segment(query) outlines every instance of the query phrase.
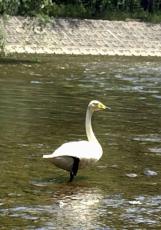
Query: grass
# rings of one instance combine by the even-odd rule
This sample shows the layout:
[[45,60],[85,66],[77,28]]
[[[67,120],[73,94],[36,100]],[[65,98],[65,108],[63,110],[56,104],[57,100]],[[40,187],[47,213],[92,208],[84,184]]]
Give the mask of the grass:
[[0,56],[4,54],[5,42],[5,34],[2,26],[0,23]]

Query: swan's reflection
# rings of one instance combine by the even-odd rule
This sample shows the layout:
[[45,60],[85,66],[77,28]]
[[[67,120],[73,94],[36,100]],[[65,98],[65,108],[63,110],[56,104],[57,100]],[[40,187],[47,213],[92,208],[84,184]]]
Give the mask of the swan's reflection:
[[99,203],[102,198],[101,192],[99,189],[93,188],[83,188],[77,187],[69,186],[65,188],[64,188],[57,193],[54,197],[54,205],[55,207],[52,218],[51,215],[48,224],[51,223],[55,226],[55,220],[61,227],[70,226],[72,230],[73,229],[77,228],[78,229],[95,229],[96,226],[98,226],[98,209]]

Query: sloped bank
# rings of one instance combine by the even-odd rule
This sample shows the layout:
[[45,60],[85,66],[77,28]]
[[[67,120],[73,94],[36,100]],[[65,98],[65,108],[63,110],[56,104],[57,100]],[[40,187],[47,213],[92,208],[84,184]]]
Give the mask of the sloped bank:
[[53,19],[45,23],[36,18],[14,17],[10,17],[4,22],[1,18],[1,29],[4,33],[3,40],[4,45],[3,49],[5,53],[27,53],[50,54],[64,54],[87,55],[108,55],[131,56],[161,56],[161,24],[155,24],[132,21],[128,21],[124,22],[120,21],[90,20],[66,19]]

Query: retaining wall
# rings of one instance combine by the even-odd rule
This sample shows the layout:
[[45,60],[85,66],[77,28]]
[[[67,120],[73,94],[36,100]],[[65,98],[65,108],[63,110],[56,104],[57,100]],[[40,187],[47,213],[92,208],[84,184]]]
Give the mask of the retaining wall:
[[29,53],[52,54],[64,54],[87,55],[106,55],[141,56],[161,56],[161,24],[155,24],[132,21],[128,21],[124,22],[120,21],[92,20],[64,19],[53,19],[45,23],[35,18],[14,17],[10,17],[4,22],[1,20],[1,29],[3,29],[4,33],[3,39],[5,40],[4,45],[4,51],[7,53]]

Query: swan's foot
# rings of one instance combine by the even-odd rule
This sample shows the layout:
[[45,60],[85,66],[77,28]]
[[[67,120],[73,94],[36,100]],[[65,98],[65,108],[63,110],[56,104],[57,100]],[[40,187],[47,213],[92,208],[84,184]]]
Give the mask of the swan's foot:
[[74,175],[72,171],[70,173],[70,177],[69,182],[72,182],[74,178]]
[[69,182],[72,182],[74,178],[75,175],[76,177],[79,166],[79,160],[80,162],[79,158],[73,157],[73,161],[74,160],[72,168],[70,172],[70,177]]

